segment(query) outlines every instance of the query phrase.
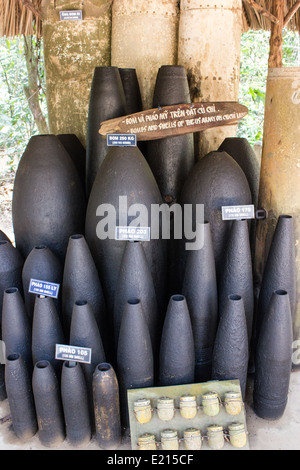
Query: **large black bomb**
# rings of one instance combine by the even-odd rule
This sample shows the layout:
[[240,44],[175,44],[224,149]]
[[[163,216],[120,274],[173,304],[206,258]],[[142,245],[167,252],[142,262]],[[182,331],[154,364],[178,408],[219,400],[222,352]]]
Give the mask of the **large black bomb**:
[[[247,205],[252,203],[252,196],[247,179],[243,171],[235,160],[225,152],[211,152],[198,161],[185,182],[180,199],[180,202],[186,212],[191,205],[192,211],[192,230],[196,230],[197,212],[203,204],[204,216],[204,220],[210,221],[213,243],[217,275],[218,277],[223,261],[223,255],[225,251],[230,229],[230,222],[222,220],[222,206]],[[179,269],[182,269],[185,263],[184,246],[182,242],[180,253],[180,260]],[[201,216],[201,210],[199,216]]]
[[186,298],[187,303],[191,319],[194,338],[195,354],[195,381],[202,382],[209,380],[211,376],[211,364],[213,347],[217,328],[218,316],[218,294],[214,255],[210,226],[209,222],[203,224],[202,228],[203,232],[203,246],[198,250],[192,250],[188,253],[182,291]]
[[117,354],[117,373],[119,382],[120,392],[121,416],[122,424],[125,428],[129,426],[129,420],[127,398],[127,390],[135,388],[144,388],[154,386],[154,365],[151,339],[148,326],[146,322],[141,304],[139,299],[129,299],[125,306],[120,327]]
[[[194,146],[193,133],[180,136],[175,136],[149,141],[147,145],[146,158],[155,177],[164,200],[168,203],[178,200],[179,194],[186,179],[195,162],[194,155]],[[186,103],[191,103],[188,81],[185,68],[179,65],[165,65],[160,67],[157,75],[153,100],[153,108]]]
[[98,171],[107,153],[108,149],[105,138],[99,136],[99,126],[102,121],[125,115],[126,113],[126,101],[123,87],[118,67],[111,66],[95,67],[90,91],[88,117],[86,156],[86,193],[89,196],[91,190]]
[[231,294],[228,298],[223,310],[218,326],[213,352],[212,369],[212,380],[239,380],[243,399],[245,398],[249,353],[249,347],[247,327],[245,312],[242,298],[239,295]]
[[69,239],[64,266],[62,292],[62,302],[63,320],[65,331],[69,334],[74,304],[78,301],[84,300],[88,302],[93,312],[102,338],[105,339],[106,333],[106,307],[102,287],[94,261],[84,236],[80,234],[74,234]]
[[195,370],[195,353],[192,326],[186,300],[183,295],[174,295],[170,298],[167,310],[162,332],[159,363],[159,383],[161,386],[176,385],[194,382]]
[[219,282],[219,311],[221,316],[226,305],[229,295],[236,291],[242,298],[244,305],[246,318],[249,343],[252,335],[254,301],[252,266],[250,243],[249,236],[248,220],[244,219],[242,220],[233,220],[230,231]]
[[262,418],[270,420],[275,420],[280,418],[283,414],[285,410],[288,398],[289,386],[292,363],[292,344],[293,340],[292,323],[292,318],[288,293],[284,290],[276,290],[271,297],[270,302],[263,319],[259,333],[255,358],[255,372],[253,396],[253,404],[255,413]]
[[295,246],[295,241],[293,221],[293,217],[289,215],[280,215],[278,219],[274,234],[272,240],[263,274],[258,303],[258,310],[256,328],[256,334],[259,335],[259,331],[264,315],[268,308],[273,292],[278,289],[282,289],[287,291],[289,295],[291,313],[293,318],[295,313],[297,300],[296,281]]
[[97,175],[89,200],[86,217],[86,238],[98,269],[109,313],[112,317],[116,286],[123,254],[125,249],[126,241],[116,239],[115,231],[118,226],[122,227],[141,223],[142,227],[151,227],[151,240],[142,242],[153,279],[155,287],[159,305],[164,294],[164,289],[166,265],[166,256],[164,248],[164,240],[159,239],[160,221],[158,217],[151,217],[151,208],[160,206],[162,199],[158,187],[151,171],[144,157],[137,147],[126,148],[122,147],[112,147],[102,164]]
[[69,238],[73,233],[83,233],[85,216],[85,197],[81,182],[75,167],[68,153],[57,137],[53,135],[36,135],[31,138],[20,161],[15,178],[12,207],[13,225],[15,236],[16,246],[25,259],[36,245],[46,245],[51,250],[63,261]]

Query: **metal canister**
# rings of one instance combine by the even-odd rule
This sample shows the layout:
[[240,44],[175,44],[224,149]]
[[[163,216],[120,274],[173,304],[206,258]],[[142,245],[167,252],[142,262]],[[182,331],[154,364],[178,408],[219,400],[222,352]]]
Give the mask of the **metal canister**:
[[175,411],[174,399],[167,397],[162,397],[157,400],[157,414],[160,420],[164,421],[168,421],[172,419],[174,417]]
[[212,449],[217,450],[223,448],[224,444],[224,439],[223,426],[219,425],[211,425],[207,427],[207,432],[208,446]]
[[180,412],[182,417],[187,419],[191,419],[195,417],[197,414],[197,404],[196,397],[191,395],[184,395],[180,397],[180,405],[179,403],[180,408]]
[[236,422],[229,425],[228,426],[229,436],[231,445],[237,448],[242,448],[246,445],[247,441],[247,437],[244,423],[240,423]]
[[203,411],[206,415],[211,416],[217,416],[220,410],[220,400],[218,394],[215,392],[211,391],[202,395],[202,401]]
[[185,430],[184,431],[184,444],[186,449],[189,450],[200,450],[202,445],[202,441],[201,434],[200,430],[195,428],[189,428]]
[[161,432],[161,442],[162,450],[178,450],[179,448],[179,443],[177,431],[172,429],[166,429]]
[[240,392],[236,391],[229,391],[225,393],[224,397],[225,409],[228,414],[233,415],[237,415],[242,411],[243,405],[242,397]]
[[134,403],[134,413],[136,418],[139,423],[143,424],[147,423],[151,420],[152,416],[152,412],[151,403],[149,399],[146,399],[142,398],[137,400]]
[[148,433],[146,433],[138,437],[138,442],[139,450],[157,450],[155,438],[155,435]]

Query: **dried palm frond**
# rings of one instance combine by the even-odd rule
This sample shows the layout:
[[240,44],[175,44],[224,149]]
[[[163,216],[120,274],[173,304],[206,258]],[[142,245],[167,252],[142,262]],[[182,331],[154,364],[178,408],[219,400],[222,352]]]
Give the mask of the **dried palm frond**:
[[0,36],[12,37],[24,35],[35,35],[40,38],[42,34],[42,18],[40,10],[41,4],[41,0],[0,0]]

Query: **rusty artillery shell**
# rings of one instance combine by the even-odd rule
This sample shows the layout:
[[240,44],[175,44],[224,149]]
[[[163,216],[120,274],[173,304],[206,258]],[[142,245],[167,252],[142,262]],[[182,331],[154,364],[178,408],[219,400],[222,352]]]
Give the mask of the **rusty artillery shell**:
[[121,425],[120,414],[119,391],[118,379],[112,366],[108,363],[101,363],[96,366],[93,378],[93,395],[95,415],[96,431],[96,439],[100,447],[104,449],[115,449],[121,444]]

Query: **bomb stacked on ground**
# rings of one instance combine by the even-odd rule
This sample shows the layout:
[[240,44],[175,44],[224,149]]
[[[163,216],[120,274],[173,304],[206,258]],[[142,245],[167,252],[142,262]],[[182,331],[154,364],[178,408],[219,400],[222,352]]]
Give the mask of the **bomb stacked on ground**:
[[[94,434],[102,448],[115,448],[121,444],[121,427],[128,429],[127,389],[218,380],[239,379],[244,399],[249,359],[254,349],[255,363],[254,407],[258,415],[270,419],[278,418],[284,412],[291,368],[292,318],[295,307],[295,285],[293,219],[287,215],[279,218],[265,271],[258,304],[258,316],[254,317],[254,298],[252,265],[255,224],[246,220],[224,221],[221,215],[221,206],[256,204],[258,174],[252,149],[245,139],[226,139],[219,149],[196,161],[192,155],[192,137],[169,137],[142,147],[108,147],[98,132],[100,121],[126,113],[126,97],[119,69],[115,67],[98,67],[95,72],[91,91],[87,147],[86,153],[75,136],[32,136],[21,159],[16,175],[13,200],[13,219],[16,247],[2,233],[0,244],[1,265],[0,280],[2,315],[2,338],[6,346],[6,364],[1,366],[2,380],[2,398],[8,397],[14,430],[20,439],[27,439],[37,433],[44,446],[58,446],[66,437],[73,446],[86,446]],[[189,101],[183,67],[163,66],[158,73],[154,104],[176,104]],[[174,215],[168,236],[164,238],[161,218],[143,219],[143,226],[151,226],[151,240],[129,241],[115,239],[115,227],[135,225],[138,209],[149,216],[153,207],[163,208],[167,216]],[[55,359],[56,343],[91,348],[92,354],[90,364]],[[58,299],[28,293],[30,279],[60,284]],[[180,209],[183,221],[192,207],[189,221],[193,236],[182,230],[183,238],[178,237],[174,208]],[[199,235],[201,242],[197,250],[187,250],[187,243]],[[199,224],[196,208],[204,205],[204,220]],[[237,156],[251,165],[242,169]],[[135,86],[132,96],[139,97],[135,79],[131,81]],[[275,356],[278,365],[275,371],[271,365]],[[278,367],[282,378],[280,386],[277,381]],[[115,108],[106,107],[104,102],[115,103]]]

